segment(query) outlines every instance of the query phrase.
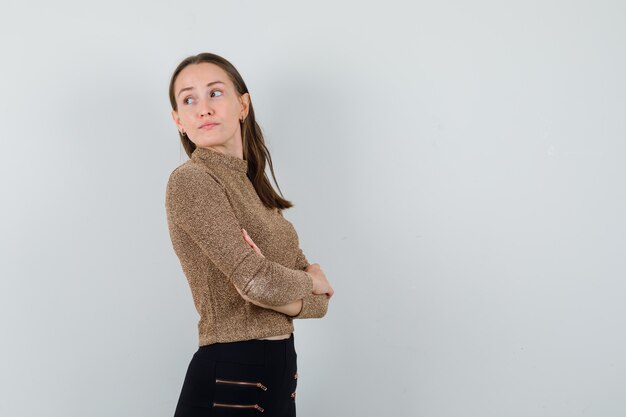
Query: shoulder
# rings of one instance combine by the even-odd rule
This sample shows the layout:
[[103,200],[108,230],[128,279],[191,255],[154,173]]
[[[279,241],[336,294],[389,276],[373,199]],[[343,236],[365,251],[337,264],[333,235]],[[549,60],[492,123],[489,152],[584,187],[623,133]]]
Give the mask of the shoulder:
[[183,188],[191,188],[199,186],[210,187],[222,187],[222,184],[219,178],[215,175],[206,167],[191,160],[189,160],[173,169],[169,176],[167,183],[167,188],[168,192]]
[[217,205],[221,207],[224,203],[228,201],[225,189],[216,177],[205,167],[192,161],[188,161],[173,169],[168,178],[165,195],[165,203],[167,210],[175,216],[179,213],[187,213],[191,210],[199,209],[203,210],[207,207]]
[[190,178],[203,175],[204,170],[202,166],[198,164],[191,160],[186,161],[172,170],[169,177],[169,181]]
[[227,193],[225,188],[217,177],[206,167],[190,160],[173,169],[170,174],[167,182],[165,196],[165,203],[167,208],[184,207],[212,204],[222,204],[227,198]]

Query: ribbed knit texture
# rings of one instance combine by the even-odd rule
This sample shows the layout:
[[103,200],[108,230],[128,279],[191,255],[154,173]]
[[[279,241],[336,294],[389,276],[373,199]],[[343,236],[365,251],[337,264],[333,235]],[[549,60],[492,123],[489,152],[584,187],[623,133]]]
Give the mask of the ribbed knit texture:
[[[309,264],[299,245],[298,236],[293,226],[278,209],[268,209],[262,203],[247,175],[248,161],[207,148],[196,148],[190,159],[173,170],[168,180],[165,201],[168,226],[173,248],[179,260],[190,287],[194,303],[200,317],[198,324],[199,346],[220,342],[240,341],[290,333],[294,330],[292,318],[321,318],[327,313],[328,297],[324,294],[318,295],[312,294],[312,278],[304,270]],[[241,297],[235,286],[251,299],[272,306],[287,304],[298,299],[303,298],[303,308],[297,316],[290,316],[254,305]],[[241,228],[245,230],[264,255],[257,254],[244,239]]]

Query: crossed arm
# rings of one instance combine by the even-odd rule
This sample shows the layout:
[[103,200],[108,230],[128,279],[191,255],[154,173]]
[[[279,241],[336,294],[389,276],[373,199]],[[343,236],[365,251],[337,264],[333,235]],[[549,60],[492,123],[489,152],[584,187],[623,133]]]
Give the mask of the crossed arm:
[[324,294],[313,294],[313,276],[305,271],[309,264],[300,249],[294,269],[269,261],[261,254],[252,249],[250,244],[242,237],[242,232],[226,194],[222,187],[210,173],[198,166],[187,166],[173,171],[168,181],[166,199],[166,207],[169,221],[177,225],[185,231],[198,246],[229,279],[243,298],[260,306],[282,312],[294,318],[318,318],[325,315],[329,298]]
[[256,305],[263,308],[271,309],[289,316],[294,316],[298,315],[301,311],[303,306],[303,300],[299,299],[290,303],[285,305],[275,306],[271,306],[252,300],[244,295],[237,288],[237,290],[243,299]]
[[[271,306],[252,300],[236,288],[238,292],[245,300],[263,308],[272,309],[276,311],[287,315],[293,317],[303,318],[307,314],[307,310],[303,311],[305,300],[308,302],[306,306],[309,306],[311,301],[317,298],[317,300],[322,300],[325,295],[310,295],[287,304],[276,306]],[[296,268],[305,271],[309,264],[300,247],[296,264]],[[321,305],[323,312],[320,308],[319,301],[317,309],[308,309],[308,317],[314,317],[323,316],[327,308],[327,299],[326,301],[326,305]],[[242,229],[243,237],[246,241],[260,256],[264,256],[248,234],[244,229]]]

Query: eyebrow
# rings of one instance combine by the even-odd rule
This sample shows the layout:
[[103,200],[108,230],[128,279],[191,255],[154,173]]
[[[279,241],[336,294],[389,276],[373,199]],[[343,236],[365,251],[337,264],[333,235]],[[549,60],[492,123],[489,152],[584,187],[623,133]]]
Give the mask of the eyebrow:
[[[214,81],[207,84],[206,86],[209,87],[215,84],[225,84],[224,82],[217,80],[218,81]],[[186,87],[182,89],[181,89],[178,94],[177,97],[180,96],[181,93],[188,90],[192,90],[195,88],[193,87]]]

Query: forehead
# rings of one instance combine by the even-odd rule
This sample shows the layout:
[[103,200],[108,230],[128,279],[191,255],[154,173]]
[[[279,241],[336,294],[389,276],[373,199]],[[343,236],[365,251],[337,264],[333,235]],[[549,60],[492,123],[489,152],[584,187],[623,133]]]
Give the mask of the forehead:
[[174,89],[175,94],[177,94],[181,88],[191,87],[200,88],[213,81],[222,81],[228,86],[232,86],[230,79],[225,71],[220,67],[211,63],[190,64],[180,72],[175,82]]

